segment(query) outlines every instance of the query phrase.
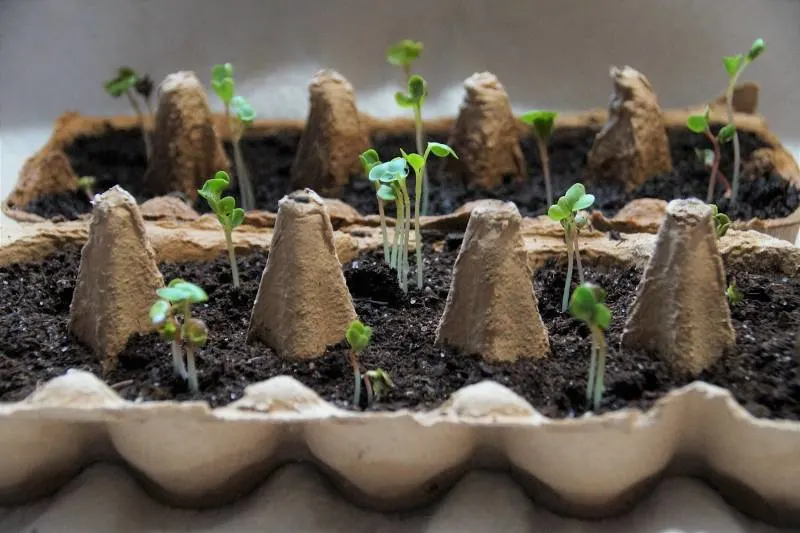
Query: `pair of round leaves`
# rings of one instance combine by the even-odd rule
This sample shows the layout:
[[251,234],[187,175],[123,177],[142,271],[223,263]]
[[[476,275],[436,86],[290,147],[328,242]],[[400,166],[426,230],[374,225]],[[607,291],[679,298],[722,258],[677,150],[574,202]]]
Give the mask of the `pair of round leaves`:
[[414,74],[408,80],[406,93],[402,92],[396,92],[395,97],[396,103],[401,107],[406,108],[421,107],[427,94],[427,85],[425,81],[421,76]]
[[350,323],[345,335],[346,339],[352,350],[358,353],[364,350],[369,343],[373,331],[372,328],[364,324],[359,320],[355,320]]
[[423,42],[404,39],[390,46],[387,51],[386,58],[389,63],[396,66],[407,67],[411,65],[415,60],[419,58],[423,50]]
[[724,65],[729,78],[734,78],[741,73],[742,69],[765,51],[765,43],[763,39],[759,38],[752,43],[747,55],[739,54],[732,56],[724,56],[723,61]]
[[560,197],[557,203],[551,206],[548,211],[548,215],[551,219],[562,223],[572,218],[574,214],[583,209],[586,209],[592,205],[595,199],[594,195],[585,193],[585,188],[582,184],[578,183],[573,185],[569,188],[564,196]]
[[[705,106],[704,113],[701,115],[693,115],[689,116],[686,123],[688,128],[695,133],[710,133],[710,125],[709,116],[710,110],[709,106]],[[723,143],[729,142],[733,137],[736,131],[735,125],[731,123],[726,125],[721,128],[717,135],[718,140]]]
[[416,153],[407,153],[401,149],[402,157],[396,157],[386,163],[377,163],[377,153],[373,150],[369,150],[360,156],[363,166],[371,165],[368,178],[371,182],[380,184],[376,195],[381,199],[387,201],[396,201],[396,187],[398,182],[405,179],[409,172],[408,166],[411,165],[418,177],[427,162],[427,156],[431,153],[438,157],[443,158],[449,156],[458,157],[454,150],[446,144],[434,142],[428,142],[424,156]]
[[552,135],[554,128],[554,122],[558,114],[557,112],[544,110],[534,110],[525,113],[520,116],[520,120],[527,125],[532,126],[538,138],[546,142]]
[[206,181],[203,186],[197,193],[204,198],[217,216],[218,219],[223,226],[232,230],[242,224],[245,214],[243,209],[235,207],[235,199],[231,196],[221,197],[222,191],[226,189],[230,183],[230,178],[226,171],[218,171],[213,178]]
[[569,311],[572,316],[592,327],[596,327],[602,330],[606,330],[609,326],[612,318],[610,309],[605,305],[606,293],[601,287],[590,283],[583,283],[576,288],[572,293],[569,305]]
[[[160,334],[168,340],[175,340],[178,336],[178,325],[172,314],[173,306],[186,302],[193,303],[200,303],[208,300],[208,295],[202,288],[190,282],[178,278],[171,281],[167,287],[158,289],[157,293],[160,299],[155,302],[151,308],[149,314],[150,321],[158,330]],[[208,333],[205,325],[200,319],[188,319],[182,327],[182,336],[194,345],[201,346],[206,342]]]
[[212,69],[211,86],[219,98],[225,103],[230,103],[234,96],[235,90],[235,83],[234,79],[233,66],[229,63],[215,65]]
[[714,226],[715,233],[718,239],[725,235],[730,227],[731,223],[730,219],[725,213],[720,213],[718,207],[714,204],[709,204],[711,208],[712,212],[712,218]]
[[108,94],[115,98],[119,97],[135,87],[139,79],[138,74],[132,69],[128,67],[122,67],[118,69],[117,77],[104,83],[104,88]]

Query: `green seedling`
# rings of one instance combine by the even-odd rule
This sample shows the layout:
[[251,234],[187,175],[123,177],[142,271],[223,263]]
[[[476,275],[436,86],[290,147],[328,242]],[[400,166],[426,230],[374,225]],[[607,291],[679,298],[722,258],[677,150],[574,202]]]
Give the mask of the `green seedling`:
[[387,372],[379,368],[378,369],[370,370],[365,373],[364,380],[366,388],[368,405],[378,402],[395,386]]
[[569,304],[569,291],[572,279],[573,269],[573,255],[577,266],[580,284],[584,282],[584,277],[581,262],[578,241],[578,233],[588,222],[585,217],[580,211],[588,208],[593,204],[595,199],[594,195],[586,193],[583,185],[578,183],[571,186],[564,196],[560,197],[557,203],[550,206],[548,213],[549,218],[560,223],[564,229],[567,251],[568,265],[562,302],[562,312],[566,312]]
[[422,289],[424,281],[424,267],[422,255],[422,239],[420,225],[421,198],[423,190],[423,181],[422,177],[426,171],[426,166],[429,155],[432,154],[440,158],[451,156],[457,159],[459,158],[452,148],[445,144],[434,142],[428,142],[424,154],[415,153],[407,154],[401,149],[402,156],[414,170],[415,174],[415,207],[414,216],[415,238],[415,246],[417,270],[417,287]]
[[91,203],[94,195],[94,187],[96,183],[96,178],[93,176],[81,176],[77,181],[78,190],[84,193],[84,194]]
[[731,204],[735,205],[737,200],[739,185],[741,159],[738,133],[735,129],[733,115],[733,97],[736,84],[739,78],[749,64],[765,51],[765,45],[764,40],[758,37],[752,44],[749,50],[746,54],[740,54],[724,57],[723,61],[728,78],[728,84],[726,92],[726,106],[728,125],[734,128],[732,133],[734,152],[734,163],[732,181]]
[[[424,136],[422,118],[422,107],[427,96],[427,85],[425,81],[421,76],[415,74],[408,77],[407,88],[407,92],[397,92],[395,98],[398,105],[403,108],[411,108],[414,115],[416,152],[419,154],[423,153],[423,138]],[[422,191],[422,213],[427,215],[430,194],[428,177],[427,172],[423,172],[422,177],[423,188]]]
[[[171,348],[174,372],[176,376],[188,381],[189,390],[196,395],[199,389],[195,358],[195,349],[206,344],[208,336],[208,331],[204,321],[191,317],[191,305],[208,301],[208,295],[201,287],[181,279],[173,279],[168,286],[157,290],[159,298],[152,306],[149,312],[149,318],[152,325],[161,336],[171,344]],[[185,350],[186,366],[184,366],[184,348]]]
[[233,71],[233,66],[229,63],[214,65],[212,69],[211,87],[223,103],[225,117],[233,147],[236,174],[240,191],[242,208],[246,211],[254,210],[255,206],[255,198],[248,170],[241,150],[240,141],[246,130],[251,127],[256,116],[255,111],[244,97],[235,95],[235,81]]
[[373,166],[369,173],[369,179],[372,183],[377,184],[377,197],[386,203],[394,203],[396,211],[395,229],[389,256],[389,265],[396,269],[399,284],[403,291],[407,293],[408,285],[408,253],[410,220],[411,216],[410,201],[406,180],[409,171],[407,161],[402,157],[396,157],[390,161]]
[[738,304],[743,301],[744,297],[743,293],[739,290],[734,279],[727,288],[726,291],[726,295],[730,305],[733,306]]
[[358,358],[359,354],[367,347],[370,341],[372,333],[372,328],[363,324],[360,320],[353,320],[346,331],[345,337],[350,347],[349,357],[349,361],[353,371],[354,381],[354,406],[358,406],[361,393],[361,373]]
[[721,155],[720,144],[728,141],[734,137],[735,127],[731,124],[724,126],[716,137],[712,133],[710,128],[709,117],[710,110],[709,106],[705,106],[704,114],[692,115],[687,119],[687,127],[695,133],[704,134],[712,146],[712,150],[706,150],[702,151],[704,164],[711,167],[706,199],[706,203],[711,203],[713,200],[715,185],[717,179],[728,189],[727,182],[719,171],[719,167]]
[[423,44],[422,42],[405,39],[391,45],[388,49],[386,55],[387,62],[395,66],[402,67],[407,79],[411,77],[411,66],[413,62],[419,58],[423,50]]
[[218,171],[213,178],[206,181],[198,194],[205,199],[210,207],[217,217],[224,230],[229,259],[231,266],[234,287],[238,289],[240,285],[239,275],[232,238],[232,231],[243,222],[245,213],[243,209],[235,207],[235,199],[231,196],[222,197],[222,192],[230,185],[230,177],[225,171]]
[[714,204],[710,204],[712,211],[712,219],[713,221],[715,234],[718,239],[722,238],[727,232],[730,227],[731,223],[729,218],[725,213],[720,213],[718,207]]
[[[384,200],[377,194],[380,188],[380,180],[373,181],[376,192],[380,221],[383,245],[384,259],[388,262],[390,257],[387,227],[385,213]],[[369,149],[359,155],[365,175],[368,177],[372,168],[382,163],[376,150]]]
[[594,410],[598,410],[604,389],[604,376],[606,353],[606,343],[604,331],[608,329],[612,317],[610,309],[605,305],[606,293],[603,289],[590,283],[583,283],[575,289],[570,300],[569,311],[573,317],[585,323],[590,328],[592,344],[589,373],[586,394],[587,402],[591,402]]
[[557,112],[542,110],[534,110],[523,114],[520,118],[525,123],[531,126],[535,135],[542,165],[543,173],[545,181],[546,194],[548,205],[553,205],[553,197],[551,177],[550,173],[548,149],[547,146],[554,130],[554,123],[558,114]]
[[149,160],[152,152],[152,144],[150,136],[145,124],[145,119],[140,107],[135,98],[134,92],[141,94],[147,90],[148,96],[145,101],[151,116],[152,112],[149,102],[149,93],[152,92],[152,82],[148,76],[141,77],[134,70],[129,67],[120,67],[115,78],[109,80],[104,83],[104,88],[107,93],[114,98],[118,98],[125,95],[138,119],[145,144],[146,154]]

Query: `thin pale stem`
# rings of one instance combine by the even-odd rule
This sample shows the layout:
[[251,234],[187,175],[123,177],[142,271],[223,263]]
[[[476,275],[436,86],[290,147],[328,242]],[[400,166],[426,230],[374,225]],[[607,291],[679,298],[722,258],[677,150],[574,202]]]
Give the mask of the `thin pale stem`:
[[[416,187],[416,194],[422,196],[421,213],[427,216],[430,196],[430,184],[427,169],[423,166],[421,176],[422,188]],[[415,137],[417,154],[423,155],[423,147],[424,135],[421,111],[421,106],[414,107],[415,129]],[[416,180],[420,180],[419,176]]]
[[187,372],[184,364],[182,347],[180,342],[174,339],[170,344],[173,363],[174,375],[184,380],[187,378]]
[[196,367],[194,346],[189,342],[186,347],[186,353],[188,376],[188,388],[192,394],[197,394],[199,391],[199,385]]
[[408,274],[409,270],[408,255],[409,242],[410,238],[411,220],[411,203],[410,198],[405,181],[401,181],[401,190],[404,197],[405,211],[403,236],[404,240],[402,249],[403,257],[402,261],[404,270],[403,283],[403,290],[407,293],[408,287]]
[[584,283],[584,275],[582,267],[579,248],[578,237],[578,231],[576,228],[573,232],[573,243],[574,247],[575,259],[577,266],[579,281],[581,284]]
[[143,138],[145,145],[147,159],[150,159],[152,148],[150,136],[145,123],[144,117],[133,93],[129,89],[126,93],[128,99],[138,119]]
[[[740,146],[738,133],[738,129],[736,129],[733,136],[734,156],[734,162],[732,180],[731,205],[735,205],[737,201],[740,173]],[[729,124],[734,124],[733,109],[733,99],[734,89],[739,73],[730,81],[726,95],[726,103],[727,119]]]
[[251,182],[249,178],[249,173],[244,160],[240,145],[241,135],[237,135],[233,143],[234,157],[236,168],[236,174],[238,178],[240,193],[242,207],[246,212],[255,209],[255,201],[254,194]]
[[382,199],[378,197],[378,207],[380,219],[381,230],[383,243],[384,258],[385,262],[390,260],[389,253],[389,246],[387,228],[385,217],[384,203]]
[[351,349],[349,355],[350,363],[353,371],[354,381],[354,392],[353,403],[356,408],[359,404],[361,392],[361,374],[357,358],[357,355],[353,349]]
[[571,231],[567,228],[565,238],[566,236],[568,265],[562,301],[562,312],[566,312],[568,308],[570,292],[570,288],[573,270],[573,252],[574,248],[570,246],[571,240]]
[[720,149],[719,144],[714,136],[707,127],[705,131],[706,136],[712,145],[714,154],[707,192],[706,203],[712,203],[714,194],[717,174],[719,165],[720,153]]
[[586,396],[587,404],[592,401],[595,384],[597,365],[597,347],[594,336],[592,333],[591,340],[591,352],[589,370],[587,383]]
[[606,354],[606,347],[604,334],[598,327],[592,327],[592,332],[593,344],[597,344],[597,366],[593,391],[593,408],[596,412],[599,408],[604,390],[604,374]]
[[545,141],[537,136],[537,144],[541,162],[545,183],[547,201],[547,205],[553,205],[553,195],[550,171],[548,150]]
[[[417,173],[415,187],[415,214],[414,218],[415,240],[416,270],[416,274],[417,287],[421,289],[424,283],[424,270],[422,244],[422,239],[420,225],[420,213],[422,190],[422,184],[421,175]],[[424,174],[424,165],[422,171]]]
[[234,287],[238,289],[240,285],[239,273],[235,253],[235,249],[232,240],[232,230],[226,226],[224,230],[228,255],[230,263]]
[[403,285],[403,275],[402,262],[403,254],[402,250],[403,240],[404,218],[405,210],[403,197],[401,193],[395,201],[397,210],[395,225],[395,235],[393,240],[394,248],[394,258],[395,264],[394,266],[397,272],[398,283],[402,289]]
[[394,230],[392,242],[392,247],[390,251],[390,266],[399,271],[398,261],[399,251],[399,244],[398,246],[400,231],[400,222],[402,218],[403,209],[401,204],[402,200],[397,198],[395,201],[395,217]]

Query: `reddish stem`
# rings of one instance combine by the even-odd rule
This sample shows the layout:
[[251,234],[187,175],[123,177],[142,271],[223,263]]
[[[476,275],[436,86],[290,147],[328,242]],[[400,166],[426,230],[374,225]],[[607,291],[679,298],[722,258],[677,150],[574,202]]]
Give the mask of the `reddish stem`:
[[712,144],[714,154],[707,193],[706,203],[712,203],[714,194],[714,187],[719,166],[720,154],[720,148],[717,140],[707,127],[705,133],[706,136]]

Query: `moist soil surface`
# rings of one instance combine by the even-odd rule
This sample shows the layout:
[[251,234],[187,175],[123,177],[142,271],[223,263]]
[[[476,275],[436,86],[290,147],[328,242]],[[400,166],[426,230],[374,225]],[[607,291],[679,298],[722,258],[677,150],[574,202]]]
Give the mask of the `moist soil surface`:
[[[534,273],[540,312],[549,332],[552,354],[545,360],[524,360],[514,363],[491,363],[453,349],[434,347],[435,331],[445,303],[456,252],[426,250],[426,287],[402,295],[380,252],[364,255],[343,267],[359,318],[374,328],[372,343],[361,356],[362,370],[380,368],[390,373],[396,387],[370,410],[427,409],[437,406],[459,388],[490,378],[510,388],[550,417],[573,417],[586,412],[585,390],[589,359],[589,329],[559,311],[565,274],[564,266],[551,262]],[[80,258],[78,250],[68,250],[42,261],[0,268],[0,401],[19,401],[40,385],[74,367],[96,373],[127,400],[192,400],[183,381],[173,377],[169,347],[154,334],[136,335],[130,340],[115,369],[104,374],[90,351],[68,335],[68,313]],[[195,306],[193,312],[208,324],[211,338],[198,357],[200,397],[216,407],[240,398],[246,385],[284,374],[293,376],[339,407],[353,408],[353,383],[345,343],[330,347],[324,356],[310,362],[286,362],[265,345],[244,343],[252,305],[267,258],[266,251],[238,257],[242,281],[241,289],[233,290],[227,261],[223,256],[212,262],[160,265],[167,281],[177,276],[200,284],[209,292],[209,302]],[[749,412],[760,417],[800,420],[800,372],[795,355],[795,336],[800,318],[800,280],[773,274],[728,270],[728,279],[735,279],[745,299],[731,309],[738,344],[698,378],[728,389]],[[634,268],[597,269],[588,264],[585,276],[605,288],[614,318],[607,335],[610,349],[606,372],[606,387],[601,412],[630,407],[646,409],[667,392],[691,382],[692,377],[671,374],[666,365],[649,353],[619,349],[620,334],[641,273]],[[447,248],[458,248],[452,238]]]
[[[77,176],[96,176],[96,192],[101,192],[116,184],[121,185],[141,202],[153,196],[142,188],[141,180],[147,165],[140,129],[116,130],[108,128],[102,136],[77,138],[65,151]],[[675,171],[666,175],[656,176],[630,193],[617,183],[593,183],[586,186],[596,196],[596,207],[611,217],[632,199],[647,197],[667,200],[690,197],[705,199],[709,173],[694,151],[711,147],[706,139],[683,128],[668,130]],[[522,139],[522,148],[527,161],[528,177],[518,182],[507,181],[495,190],[480,190],[451,180],[438,160],[430,163],[431,183],[430,214],[448,214],[470,200],[494,198],[514,201],[524,216],[543,215],[547,209],[544,184],[538,152],[533,137]],[[276,212],[278,200],[291,190],[289,177],[301,132],[287,130],[265,137],[245,137],[242,141],[242,150],[254,184],[257,208]],[[723,196],[723,186],[716,187],[715,203],[733,219],[776,218],[788,215],[800,205],[800,196],[795,186],[763,169],[744,173],[740,182],[739,202],[733,207]],[[573,182],[582,181],[582,172],[597,129],[585,127],[557,130],[549,146],[554,193],[561,196]],[[91,206],[85,193],[78,192],[41,197],[26,209],[41,216],[73,219],[89,211]],[[342,192],[341,198],[365,215],[377,212],[374,188],[364,177],[354,176]],[[377,134],[371,142],[384,160],[397,156],[402,149],[414,151],[414,139],[408,134]],[[766,145],[752,133],[741,132],[742,163],[748,162],[753,151]],[[732,175],[732,147],[730,143],[722,147],[721,171],[729,179]],[[194,207],[203,213],[209,210],[203,200],[198,200]],[[430,135],[429,140],[447,142],[444,136]],[[232,146],[226,145],[229,155],[233,161]],[[230,191],[238,198],[236,187]]]

